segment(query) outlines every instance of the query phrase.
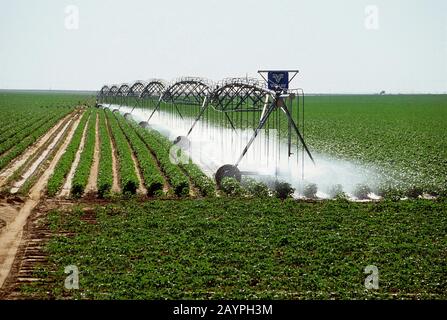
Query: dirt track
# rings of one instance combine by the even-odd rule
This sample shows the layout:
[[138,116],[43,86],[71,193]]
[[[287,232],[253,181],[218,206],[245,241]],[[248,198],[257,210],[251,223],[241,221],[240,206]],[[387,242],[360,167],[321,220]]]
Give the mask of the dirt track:
[[107,116],[105,119],[108,132],[109,138],[111,142],[112,152],[112,163],[113,179],[113,183],[111,191],[116,193],[120,193],[119,180],[118,165],[117,154],[115,144],[113,139],[112,138],[111,130],[108,121]]
[[[51,161],[48,167],[39,178],[34,186],[30,190],[29,196],[20,207],[20,199],[9,201],[2,203],[1,212],[5,212],[4,216],[10,218],[6,221],[6,226],[0,230],[0,288],[2,287],[9,274],[22,239],[23,229],[33,209],[37,206],[40,201],[48,180],[62,155],[71,140],[75,130],[79,123],[80,119],[78,116],[69,129],[68,134],[61,146],[57,151],[54,157]],[[71,116],[73,120],[76,113],[72,113]]]
[[[49,240],[54,233],[49,228],[42,220],[50,210],[71,207],[76,203],[70,200],[65,200],[54,198],[42,201],[34,208],[27,220],[26,224],[23,229],[22,238],[20,245],[17,251],[16,256],[8,276],[0,289],[0,300],[7,300],[30,299],[31,297],[23,293],[22,289],[22,285],[33,283],[38,284],[46,282],[46,278],[36,277],[35,270],[36,266],[47,264],[47,254],[44,249]],[[97,203],[96,198],[94,203]]]
[[[137,191],[137,193],[143,195],[147,194],[147,190],[144,185],[143,180],[144,182],[144,177],[143,179],[142,174],[138,164],[138,161],[134,153],[131,149],[131,155],[133,162],[135,170],[139,183]],[[130,149],[131,147],[129,143],[129,147]]]
[[96,121],[96,125],[95,132],[96,130],[95,139],[95,146],[92,166],[88,181],[86,188],[86,193],[95,193],[97,190],[97,181],[99,166],[100,141],[99,138],[99,114],[97,114]]

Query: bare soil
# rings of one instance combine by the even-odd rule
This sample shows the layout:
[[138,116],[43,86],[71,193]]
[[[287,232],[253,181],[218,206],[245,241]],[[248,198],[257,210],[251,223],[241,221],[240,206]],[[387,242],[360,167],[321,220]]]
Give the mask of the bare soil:
[[0,231],[1,233],[1,229],[12,222],[19,212],[20,210],[20,204],[9,203],[5,202],[1,201],[3,202],[0,202]]
[[131,151],[131,154],[134,165],[135,171],[136,172],[139,183],[139,186],[137,190],[137,194],[144,195],[148,194],[147,193],[147,190],[144,185],[144,179],[143,179],[141,171],[138,164],[138,161],[134,153],[133,152],[132,148],[128,142],[128,144]]
[[112,164],[113,178],[113,182],[111,190],[113,192],[118,193],[120,192],[119,181],[118,162],[117,157],[117,153],[115,143],[113,138],[112,137],[110,128],[107,117],[105,119],[108,133],[112,148]]
[[[82,220],[94,224],[96,223],[96,217],[93,209],[97,204],[105,205],[108,201],[97,199],[88,200],[84,198],[76,201],[72,200],[53,198],[38,203],[30,215],[23,229],[22,239],[9,273],[0,290],[0,300],[12,300],[29,299],[33,296],[24,295],[20,287],[30,283],[43,284],[49,280],[45,278],[36,278],[34,271],[36,267],[48,264],[48,258],[44,248],[54,234],[43,221],[49,211],[56,209],[61,210],[68,209],[74,206],[82,206],[84,213]],[[9,199],[0,199],[1,205],[8,202],[14,203]],[[64,233],[63,236],[72,236],[72,234]]]
[[95,146],[93,159],[93,163],[91,169],[90,174],[86,188],[86,193],[96,193],[97,191],[97,180],[99,168],[99,156],[100,150],[99,129],[99,116],[97,113],[96,122],[96,127]]
[[6,226],[0,230],[0,288],[2,287],[10,272],[23,236],[23,230],[33,210],[38,204],[44,192],[49,178],[53,172],[58,162],[72,138],[75,130],[79,123],[79,117],[71,127],[63,143],[57,151],[54,157],[51,161],[48,167],[39,178],[36,183],[31,189],[29,195],[23,204],[18,209],[16,202],[20,202],[21,199],[14,201],[2,201],[2,220],[7,217]]
[[64,202],[56,199],[52,199],[48,201],[41,201],[35,208],[29,217],[26,224],[23,229],[22,241],[17,251],[15,259],[11,268],[9,274],[0,290],[0,299],[7,299],[11,300],[24,299],[23,293],[21,291],[21,286],[30,283],[43,283],[48,279],[42,279],[36,278],[34,271],[37,266],[44,266],[47,262],[47,255],[44,248],[53,234],[42,221],[48,211],[57,208],[63,208],[74,205],[70,202]]

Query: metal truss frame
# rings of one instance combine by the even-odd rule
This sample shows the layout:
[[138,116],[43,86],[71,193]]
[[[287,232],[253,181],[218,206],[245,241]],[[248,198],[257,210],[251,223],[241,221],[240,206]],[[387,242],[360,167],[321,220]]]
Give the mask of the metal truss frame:
[[195,77],[184,77],[176,80],[163,92],[155,108],[147,120],[148,123],[155,112],[159,109],[162,102],[168,103],[172,103],[177,112],[183,120],[183,116],[178,108],[178,104],[187,105],[196,105],[204,107],[212,89],[212,85],[211,82],[203,78]]
[[[233,167],[237,167],[258,135],[260,130],[265,126],[271,114],[276,111],[284,113],[288,120],[288,147],[289,157],[291,153],[291,138],[292,132],[296,134],[303,147],[303,156],[305,151],[314,163],[313,157],[304,140],[304,121],[302,125],[303,135],[291,114],[291,103],[296,97],[298,101],[297,113],[301,104],[303,114],[299,117],[304,120],[304,91],[300,89],[290,90],[292,89],[271,90],[266,87],[268,83],[252,78],[228,78],[214,85],[209,81],[203,78],[193,77],[183,77],[174,81],[168,86],[161,79],[152,79],[147,82],[137,81],[130,86],[126,84],[109,86],[103,86],[98,94],[99,100],[122,105],[128,97],[136,99],[137,104],[157,99],[157,104],[146,122],[140,123],[147,125],[156,111],[160,109],[161,102],[172,103],[182,120],[183,116],[178,108],[178,105],[187,105],[200,106],[200,110],[187,134],[189,136],[197,123],[203,116],[208,107],[223,113],[234,130],[235,128],[228,114],[232,112],[261,112],[259,122],[245,148]],[[289,82],[296,76],[297,70],[292,70],[293,74]],[[262,70],[258,72],[265,78],[262,74],[266,72]]]

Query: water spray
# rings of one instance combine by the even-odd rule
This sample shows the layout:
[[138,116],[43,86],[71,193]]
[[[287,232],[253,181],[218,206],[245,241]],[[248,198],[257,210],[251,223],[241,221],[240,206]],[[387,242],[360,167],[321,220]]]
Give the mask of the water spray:
[[[275,178],[282,169],[278,167],[281,162],[282,133],[287,132],[287,150],[288,158],[298,153],[299,143],[302,147],[302,178],[304,178],[304,153],[315,164],[314,158],[304,140],[304,91],[300,89],[289,89],[289,84],[299,72],[295,70],[277,71],[267,70],[259,70],[264,81],[246,77],[242,78],[228,78],[216,84],[202,78],[190,77],[180,78],[168,85],[162,81],[155,79],[145,83],[139,80],[131,85],[124,84],[110,87],[104,86],[98,94],[98,101],[119,107],[112,110],[117,113],[123,105],[133,106],[130,112],[125,113],[126,118],[131,115],[136,107],[146,108],[152,111],[146,121],[140,121],[141,126],[148,127],[156,113],[165,112],[165,124],[174,128],[181,122],[190,121],[190,127],[184,135],[177,136],[172,142],[187,151],[191,149],[190,136],[200,122],[201,134],[221,143],[220,147],[225,149],[227,144],[243,146],[233,163],[224,164],[215,171],[215,179],[219,185],[224,177],[232,177],[240,181],[243,175],[260,175],[259,168],[252,168],[248,170],[240,170],[240,165],[251,148],[251,157],[258,156],[260,163],[262,158],[267,159],[267,165],[272,152],[276,160]],[[277,135],[273,138],[269,132],[276,129]],[[264,139],[257,139],[262,130]],[[278,139],[272,145],[269,139]],[[293,149],[293,145],[296,140],[296,153]],[[215,124],[221,129],[215,131]],[[227,129],[233,133],[229,135]],[[295,157],[298,165],[298,156]]]

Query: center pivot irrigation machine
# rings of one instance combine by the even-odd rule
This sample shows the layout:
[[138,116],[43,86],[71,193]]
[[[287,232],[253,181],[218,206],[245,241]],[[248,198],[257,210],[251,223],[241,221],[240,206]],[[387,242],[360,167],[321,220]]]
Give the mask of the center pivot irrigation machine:
[[212,84],[205,79],[193,77],[184,77],[186,78],[181,78],[175,81],[169,86],[166,89],[160,96],[158,102],[144,125],[148,124],[154,115],[156,111],[161,110],[167,111],[174,116],[177,115],[180,119],[184,119],[183,114],[185,111],[187,115],[195,114],[205,107],[208,97],[211,92]]
[[[288,158],[295,154],[297,162],[300,144],[302,148],[302,172],[304,172],[304,153],[314,162],[312,155],[304,140],[304,91],[300,89],[289,89],[290,82],[298,75],[298,70],[285,70],[281,71],[267,70],[257,71],[264,81],[248,78],[229,78],[215,84],[201,78],[181,78],[166,86],[162,80],[152,80],[147,83],[139,81],[130,86],[126,85],[108,87],[104,86],[98,94],[98,104],[125,105],[133,108],[126,116],[132,113],[135,108],[145,108],[150,110],[150,115],[146,121],[140,122],[140,126],[149,126],[157,111],[162,112],[169,115],[164,124],[174,128],[181,122],[189,121],[189,128],[184,136],[178,136],[174,142],[187,152],[191,146],[190,137],[194,130],[199,130],[203,136],[220,135],[217,141],[233,143],[238,139],[243,142],[237,158],[231,163],[219,167],[215,173],[216,182],[219,186],[224,177],[233,177],[240,181],[243,175],[252,175],[258,173],[251,171],[242,171],[238,168],[262,130],[264,130],[263,146],[258,146],[260,157],[268,159],[273,151],[275,158],[281,157],[281,152],[271,149],[281,148],[283,140],[287,141],[286,145]],[[271,130],[276,130],[276,142],[272,148],[269,142]],[[215,128],[212,132],[206,132],[209,127]],[[233,133],[228,136],[228,130]]]

